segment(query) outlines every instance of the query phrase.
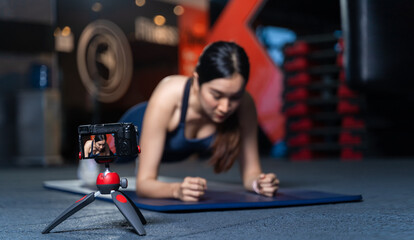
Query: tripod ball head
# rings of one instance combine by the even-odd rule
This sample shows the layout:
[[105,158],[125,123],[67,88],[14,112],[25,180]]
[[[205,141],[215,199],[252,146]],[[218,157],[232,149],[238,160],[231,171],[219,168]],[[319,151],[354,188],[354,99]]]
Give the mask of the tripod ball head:
[[120,183],[120,179],[119,175],[115,172],[111,172],[107,173],[101,173],[98,175],[96,183],[97,187],[102,194],[108,194],[113,190],[118,190],[121,184]]

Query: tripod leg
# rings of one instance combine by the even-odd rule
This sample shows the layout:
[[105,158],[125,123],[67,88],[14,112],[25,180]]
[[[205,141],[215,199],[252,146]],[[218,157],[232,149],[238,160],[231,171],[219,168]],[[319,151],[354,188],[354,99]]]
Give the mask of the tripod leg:
[[124,193],[123,194],[131,204],[134,208],[138,215],[143,225],[145,225],[147,222],[145,218],[138,207],[134,204],[133,205],[133,201]]
[[54,228],[69,217],[89,204],[95,200],[95,193],[91,193],[87,195],[77,201],[71,206],[68,208],[51,223],[42,231],[42,235],[48,233]]
[[112,191],[111,195],[114,202],[117,207],[124,216],[133,227],[139,235],[146,235],[146,232],[144,228],[140,218],[135,209],[132,202],[130,202],[128,198],[121,192],[117,191]]

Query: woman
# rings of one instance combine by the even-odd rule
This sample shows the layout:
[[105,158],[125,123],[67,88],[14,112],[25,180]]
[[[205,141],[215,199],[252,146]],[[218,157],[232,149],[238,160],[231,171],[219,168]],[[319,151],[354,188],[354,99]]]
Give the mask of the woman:
[[159,164],[163,161],[183,159],[194,153],[202,153],[209,149],[211,153],[210,163],[214,166],[215,172],[220,173],[228,170],[237,158],[240,162],[243,184],[246,189],[267,196],[273,196],[278,188],[279,181],[273,173],[266,174],[262,173],[259,161],[257,141],[257,117],[253,100],[245,90],[249,74],[249,65],[248,58],[244,50],[235,43],[219,41],[207,46],[200,57],[192,78],[177,75],[167,77],[161,81],[154,91],[147,105],[144,105],[145,111],[140,140],[140,145],[143,150],[140,154],[136,185],[137,195],[152,198],[175,198],[184,201],[198,201],[208,187],[206,179],[198,177],[187,177],[180,183],[165,183],[157,180]]
[[94,139],[86,141],[84,145],[84,153],[87,158],[93,158],[99,156],[109,156],[113,154],[110,150],[106,140],[107,140],[105,135],[103,134],[101,135],[96,135]]

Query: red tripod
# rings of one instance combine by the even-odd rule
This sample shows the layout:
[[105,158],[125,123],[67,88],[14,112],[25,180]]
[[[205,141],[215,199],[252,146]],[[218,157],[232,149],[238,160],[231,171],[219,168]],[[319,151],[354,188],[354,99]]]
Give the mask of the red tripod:
[[138,234],[139,235],[145,235],[146,232],[143,226],[146,224],[146,220],[139,209],[125,194],[118,190],[119,187],[126,188],[128,183],[126,178],[120,179],[119,175],[115,172],[110,172],[109,167],[108,161],[105,165],[106,170],[98,175],[96,183],[98,190],[97,192],[93,192],[85,196],[78,200],[71,206],[67,209],[60,215],[41,232],[44,234],[49,233],[50,231],[69,217],[86,206],[93,202],[98,195],[103,194],[111,194],[112,199],[115,204],[119,210],[133,227]]

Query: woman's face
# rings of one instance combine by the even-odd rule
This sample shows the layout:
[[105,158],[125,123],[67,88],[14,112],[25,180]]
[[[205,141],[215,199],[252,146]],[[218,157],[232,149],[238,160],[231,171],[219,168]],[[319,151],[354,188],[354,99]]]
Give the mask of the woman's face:
[[95,144],[96,148],[99,152],[102,152],[104,150],[106,141],[104,140],[100,140],[102,141],[98,141],[94,142],[97,144]]
[[239,74],[235,74],[230,78],[220,78],[212,80],[201,85],[199,93],[200,98],[200,102],[206,114],[210,117],[212,121],[216,123],[220,123],[226,120],[230,115],[234,113],[240,104],[242,98],[244,93],[244,81],[243,77]]

